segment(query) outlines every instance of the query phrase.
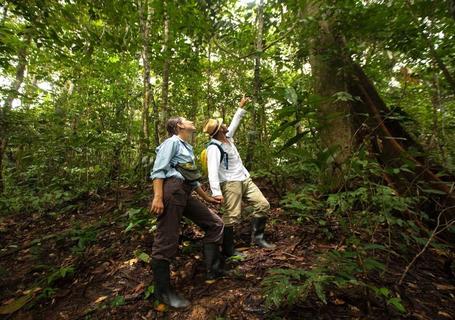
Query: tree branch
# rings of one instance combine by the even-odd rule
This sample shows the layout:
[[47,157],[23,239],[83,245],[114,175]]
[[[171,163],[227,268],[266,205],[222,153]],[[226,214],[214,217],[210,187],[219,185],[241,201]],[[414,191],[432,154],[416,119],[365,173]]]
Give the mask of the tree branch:
[[415,262],[426,250],[435,236],[447,229],[451,226],[455,224],[455,219],[452,220],[445,224],[443,228],[439,229],[440,225],[440,219],[442,215],[444,212],[455,208],[455,206],[451,206],[451,207],[446,208],[440,212],[437,218],[437,223],[428,240],[423,248],[412,260],[406,267],[402,275],[401,276],[398,284],[401,285],[405,277],[409,271],[411,267]]
[[272,46],[286,38],[295,28],[298,24],[299,22],[303,22],[303,20],[297,20],[286,32],[270,43],[262,48],[261,52],[259,52],[256,50],[244,55],[239,55],[232,51],[224,47],[217,41],[215,37],[214,36],[213,41],[216,47],[220,50],[228,54],[233,56],[238,59],[245,59],[255,55],[259,53],[263,53],[264,52]]

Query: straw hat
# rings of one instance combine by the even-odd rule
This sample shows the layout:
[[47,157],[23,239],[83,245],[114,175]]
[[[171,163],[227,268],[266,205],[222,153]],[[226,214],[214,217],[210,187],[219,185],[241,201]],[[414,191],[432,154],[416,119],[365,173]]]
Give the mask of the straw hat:
[[203,132],[209,134],[212,138],[218,132],[220,128],[223,123],[223,119],[222,118],[219,118],[215,119],[209,119],[206,123],[204,127]]

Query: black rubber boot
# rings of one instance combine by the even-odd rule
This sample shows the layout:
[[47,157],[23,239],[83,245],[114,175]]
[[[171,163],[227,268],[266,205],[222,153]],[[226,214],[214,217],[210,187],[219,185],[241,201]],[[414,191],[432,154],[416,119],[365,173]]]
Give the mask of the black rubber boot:
[[204,246],[204,256],[207,272],[207,280],[213,280],[224,276],[225,275],[224,271],[221,266],[220,254],[219,249],[219,245],[215,243],[205,243]]
[[152,259],[152,268],[154,280],[154,294],[155,298],[161,302],[174,308],[185,308],[189,306],[190,302],[180,295],[173,290],[170,284],[170,273],[169,262],[165,260],[160,260]]
[[253,218],[252,223],[252,243],[257,245],[262,248],[270,249],[274,249],[276,246],[265,241],[264,237],[264,233],[267,219],[266,217],[256,217],[258,218]]
[[223,256],[227,257],[237,256],[243,258],[246,256],[244,254],[240,252],[235,250],[234,243],[234,227],[232,226],[225,226],[224,229],[223,239],[222,250]]

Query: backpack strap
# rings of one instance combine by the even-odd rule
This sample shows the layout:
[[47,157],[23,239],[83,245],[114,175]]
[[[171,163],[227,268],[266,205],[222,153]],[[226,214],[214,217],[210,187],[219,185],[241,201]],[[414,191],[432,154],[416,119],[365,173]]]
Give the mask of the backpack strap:
[[223,149],[220,145],[212,141],[207,144],[207,148],[211,145],[216,145],[219,150],[221,155],[220,160],[220,165],[223,161],[226,169],[230,168],[229,167],[228,159],[228,155]]
[[[194,152],[183,142],[183,141],[179,139],[179,141],[185,148],[186,149],[190,152],[190,154]],[[171,164],[170,166],[173,168],[174,168],[179,164],[173,165]],[[194,165],[195,165],[195,161],[194,158],[192,162],[193,164]]]

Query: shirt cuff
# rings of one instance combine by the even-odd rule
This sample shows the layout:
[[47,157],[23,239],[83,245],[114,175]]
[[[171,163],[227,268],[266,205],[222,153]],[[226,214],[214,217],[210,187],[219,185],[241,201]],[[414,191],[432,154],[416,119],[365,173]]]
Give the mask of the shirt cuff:
[[220,189],[215,187],[216,188],[211,188],[212,194],[213,197],[218,196],[222,196],[222,193]]
[[199,181],[195,181],[191,183],[191,185],[193,189],[194,190],[201,186],[201,183]]
[[159,179],[164,179],[166,178],[166,174],[165,173],[161,171],[157,171],[157,172],[152,173],[150,177],[152,180]]
[[246,109],[242,108],[239,107],[237,110],[238,114],[241,116],[243,116],[247,111]]

